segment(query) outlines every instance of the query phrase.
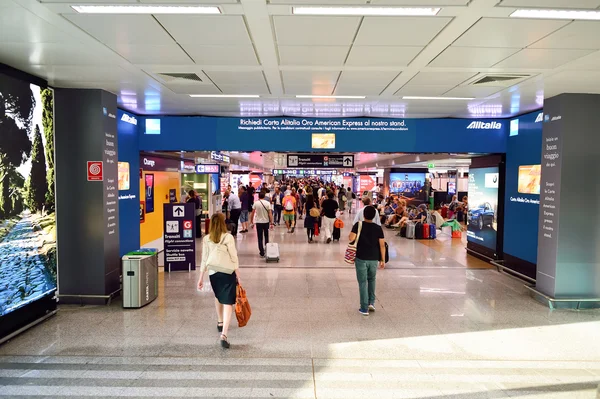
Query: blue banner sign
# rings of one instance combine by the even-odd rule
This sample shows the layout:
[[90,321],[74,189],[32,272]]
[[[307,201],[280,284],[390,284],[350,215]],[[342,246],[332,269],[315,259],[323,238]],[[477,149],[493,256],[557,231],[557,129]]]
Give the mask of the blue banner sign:
[[475,153],[505,153],[509,121],[505,120],[473,119],[395,119],[373,118],[252,118],[196,117],[166,116],[161,118],[161,135],[140,134],[140,151],[212,151],[211,158],[219,162],[226,161],[218,151],[288,151],[292,149],[298,152],[322,152],[323,149],[313,148],[313,133],[335,133],[335,152],[393,152],[416,153],[422,152]]

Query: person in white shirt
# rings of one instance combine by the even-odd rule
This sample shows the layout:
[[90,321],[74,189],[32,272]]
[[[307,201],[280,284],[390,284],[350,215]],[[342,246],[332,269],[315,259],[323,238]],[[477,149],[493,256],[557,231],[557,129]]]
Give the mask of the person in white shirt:
[[258,237],[259,257],[265,257],[265,249],[263,243],[263,236],[264,238],[264,244],[269,244],[269,228],[273,226],[273,215],[270,202],[265,200],[265,191],[261,191],[259,194],[259,200],[253,204],[252,211],[250,218],[250,221],[255,224]]
[[437,205],[434,210],[432,214],[433,218],[433,220],[437,229],[441,229],[443,224],[445,223],[445,221],[441,214],[442,209],[442,205]]
[[234,237],[237,235],[238,227],[239,220],[242,212],[242,205],[239,197],[235,192],[231,192],[228,198],[229,209],[231,222],[236,226],[231,233]]
[[[364,207],[358,210],[354,219],[353,224],[354,225],[359,222],[365,221],[364,216],[364,211],[365,207],[371,205],[371,199],[365,196],[362,200]],[[373,218],[373,223],[377,224],[377,225],[381,226],[381,221],[379,213],[376,208],[375,210],[376,214],[374,220]]]
[[[239,272],[239,262],[235,242],[232,235],[228,233],[225,221],[225,216],[221,213],[214,213],[211,218],[209,235],[204,236],[202,250],[202,257],[200,269],[200,276],[197,286],[199,291],[204,288],[204,278],[208,269],[211,286],[215,296],[215,303],[217,314],[217,328],[221,336],[221,345],[224,349],[230,347],[227,336],[233,312],[233,306],[236,302],[237,284],[240,283]],[[215,265],[208,262],[219,258],[214,255],[221,248],[225,248],[228,258],[220,259],[224,263]],[[211,267],[218,267],[218,272]]]

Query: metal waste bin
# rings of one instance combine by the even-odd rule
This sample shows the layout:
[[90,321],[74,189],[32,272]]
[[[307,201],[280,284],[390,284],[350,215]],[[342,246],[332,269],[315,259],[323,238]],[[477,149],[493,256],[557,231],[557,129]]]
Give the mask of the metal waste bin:
[[126,255],[122,259],[123,293],[123,308],[140,308],[152,302],[157,297],[158,291],[158,254],[156,250],[148,249],[141,250],[132,252]]

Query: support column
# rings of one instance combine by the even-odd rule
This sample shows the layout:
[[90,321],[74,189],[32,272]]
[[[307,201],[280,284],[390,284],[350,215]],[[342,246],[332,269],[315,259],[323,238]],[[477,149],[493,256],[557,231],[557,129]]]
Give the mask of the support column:
[[[576,94],[563,94],[546,100],[544,107],[544,122],[542,140],[542,173],[541,178],[537,278],[536,290],[552,299],[588,299],[600,298],[600,225],[599,191],[600,165],[598,159],[600,140],[598,129],[600,125],[600,95]],[[558,303],[564,306],[599,307],[600,302],[564,302]]]
[[[117,112],[116,95],[100,90],[74,89],[57,89],[55,100],[56,194],[57,200],[57,223],[59,227],[57,234],[59,266],[58,274],[60,303],[106,303],[113,294],[118,292],[120,288],[119,229],[118,201],[117,130],[116,118]],[[97,166],[88,171],[88,162],[102,162],[102,177]]]

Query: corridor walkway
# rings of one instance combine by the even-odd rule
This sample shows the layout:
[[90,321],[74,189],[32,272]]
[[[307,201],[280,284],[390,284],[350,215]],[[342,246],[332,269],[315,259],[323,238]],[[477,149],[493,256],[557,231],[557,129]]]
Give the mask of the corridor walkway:
[[197,273],[160,273],[159,298],[145,309],[123,310],[118,300],[108,307],[61,306],[58,315],[0,347],[0,398],[80,398],[152,397],[167,398],[375,398],[379,399],[396,398],[595,398],[600,378],[600,311],[551,311],[529,297],[523,283],[489,269],[479,269],[459,255],[460,243],[423,243],[388,236],[393,255],[389,267],[378,272],[376,312],[365,318],[358,314],[358,294],[354,271],[340,259],[347,242],[309,245],[301,228],[293,236],[280,226],[275,233],[275,240],[281,244],[282,263],[267,265],[258,256],[254,232],[239,239],[242,279],[254,312],[249,325],[243,328],[233,327],[230,332],[231,350],[223,351],[218,344],[212,293],[209,286],[202,292],[195,291]]

